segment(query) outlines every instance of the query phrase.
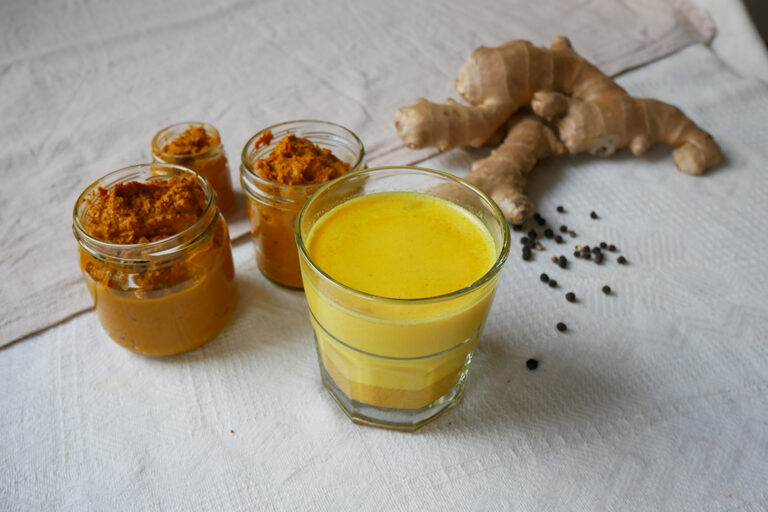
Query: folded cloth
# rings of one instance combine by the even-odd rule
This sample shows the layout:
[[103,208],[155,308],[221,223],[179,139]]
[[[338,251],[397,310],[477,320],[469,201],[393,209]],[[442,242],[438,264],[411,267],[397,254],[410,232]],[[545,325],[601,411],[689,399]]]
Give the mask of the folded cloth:
[[[152,134],[170,123],[186,120],[207,121],[220,128],[235,182],[241,146],[255,131],[274,123],[303,117],[336,121],[354,130],[366,144],[370,163],[409,163],[425,157],[426,153],[405,151],[390,121],[396,108],[420,96],[438,98],[450,95],[455,73],[472,48],[520,38],[547,45],[556,34],[568,35],[580,53],[611,74],[646,63],[691,43],[708,42],[715,32],[708,15],[686,0],[668,1],[594,0],[574,8],[572,0],[553,0],[532,4],[528,0],[416,2],[410,0],[330,2],[319,8],[307,0],[242,3],[235,0],[155,3],[147,0],[127,3],[15,2],[0,4],[0,133],[4,142],[0,149],[2,264],[0,271],[0,347],[92,307],[84,285],[80,283],[69,216],[76,198],[87,185],[111,170],[149,160]],[[247,233],[243,195],[230,221],[233,238]]]

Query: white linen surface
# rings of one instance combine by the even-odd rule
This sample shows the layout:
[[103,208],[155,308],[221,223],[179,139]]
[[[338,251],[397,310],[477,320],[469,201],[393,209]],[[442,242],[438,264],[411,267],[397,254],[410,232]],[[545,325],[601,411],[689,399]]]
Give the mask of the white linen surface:
[[[715,30],[708,16],[687,0],[633,0],[552,0],[532,3],[528,0],[375,1],[313,2],[308,0],[253,2],[226,0],[98,2],[13,0],[0,2],[0,177],[0,229],[4,264],[0,267],[0,346],[89,308],[92,303],[80,278],[70,226],[73,203],[84,187],[111,170],[150,160],[150,140],[156,131],[173,122],[205,120],[220,128],[236,184],[241,147],[253,133],[273,123],[304,117],[337,121],[362,137],[372,163],[408,163],[428,154],[404,150],[391,124],[395,109],[422,95],[438,100],[455,95],[452,86],[459,66],[476,45],[496,45],[515,37],[547,45],[556,34],[568,34],[579,51],[611,74],[641,64],[691,43],[710,40]],[[242,193],[231,222],[234,237],[247,232]]]
[[[668,148],[655,147],[647,158],[632,158],[625,151],[611,159],[563,158],[544,163],[533,172],[531,193],[552,224],[564,223],[578,232],[578,243],[615,242],[631,262],[626,268],[615,263],[615,254],[601,267],[570,257],[570,250],[550,248],[530,263],[520,260],[518,234],[471,371],[464,403],[414,435],[354,426],[322,388],[303,294],[273,286],[257,271],[248,240],[234,245],[240,303],[231,324],[213,341],[195,352],[167,359],[148,359],[123,350],[106,337],[92,311],[0,351],[0,439],[0,509],[123,510],[478,510],[482,511],[595,510],[766,510],[768,506],[768,288],[764,262],[768,247],[768,180],[763,122],[768,111],[768,91],[762,82],[733,76],[706,47],[696,46],[620,77],[620,83],[639,95],[652,96],[677,104],[714,134],[727,156],[724,164],[706,176],[693,178],[675,171]],[[462,174],[473,155],[454,150],[424,164]],[[548,256],[564,252],[573,261],[566,271],[551,264]],[[538,281],[543,270],[561,283],[555,291]],[[535,373],[524,368],[529,356],[541,361]],[[581,301],[570,305],[562,295],[572,289]],[[566,334],[554,330],[558,320],[569,324]],[[616,295],[603,296],[602,284],[610,284]],[[590,210],[598,211],[600,220],[589,220]],[[553,212],[562,203],[567,214]]]

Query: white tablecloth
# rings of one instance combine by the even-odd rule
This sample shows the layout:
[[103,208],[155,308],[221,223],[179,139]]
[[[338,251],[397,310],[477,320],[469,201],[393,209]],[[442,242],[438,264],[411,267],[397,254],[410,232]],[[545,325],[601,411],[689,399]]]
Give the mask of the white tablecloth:
[[[654,96],[678,105],[716,137],[726,156],[724,164],[705,176],[693,178],[675,171],[668,148],[657,147],[642,159],[622,153],[611,159],[561,158],[535,168],[530,189],[544,216],[577,230],[579,243],[615,242],[631,262],[624,268],[613,257],[601,267],[577,260],[565,271],[549,263],[552,248],[526,264],[514,247],[471,372],[464,403],[414,435],[354,426],[322,389],[303,294],[272,286],[256,269],[248,241],[234,246],[240,303],[231,324],[213,341],[193,353],[166,359],[148,359],[123,350],[105,337],[94,314],[90,312],[0,351],[0,509],[127,510],[632,510],[764,510],[768,509],[768,280],[764,269],[768,245],[768,148],[763,124],[768,110],[768,90],[762,82],[735,77],[706,47],[696,46],[622,76],[619,81],[637,96]],[[423,164],[462,174],[473,155],[454,150]],[[560,289],[552,290],[538,280],[542,270],[560,281]],[[562,294],[573,289],[581,302],[568,304]],[[530,356],[541,361],[536,372],[524,368]],[[558,320],[569,324],[566,334],[554,330]],[[612,297],[599,292],[604,283],[614,288]],[[589,220],[590,210],[598,211],[601,220]],[[553,212],[562,203],[568,214]]]
[[[363,139],[370,162],[407,163],[434,151],[410,152],[397,137],[392,121],[394,110],[421,95],[440,99],[452,94],[456,71],[473,48],[482,44],[494,46],[514,37],[548,45],[556,34],[569,34],[576,48],[609,74],[640,65],[688,44],[708,41],[715,31],[710,18],[688,0],[592,0],[575,7],[573,0],[548,0],[531,9],[529,0],[473,0],[471,7],[463,0],[444,0],[438,5],[426,0],[319,2],[308,0],[246,2],[235,0],[88,2],[73,0],[6,0],[0,3],[0,139],[0,233],[3,239],[0,297],[0,347],[92,307],[74,259],[75,246],[70,228],[72,207],[82,189],[111,170],[150,160],[150,140],[156,131],[172,122],[207,121],[219,128],[236,183],[241,147],[257,130],[291,119],[322,119],[346,125]],[[248,231],[243,197],[238,188],[238,207],[228,221],[235,237]]]

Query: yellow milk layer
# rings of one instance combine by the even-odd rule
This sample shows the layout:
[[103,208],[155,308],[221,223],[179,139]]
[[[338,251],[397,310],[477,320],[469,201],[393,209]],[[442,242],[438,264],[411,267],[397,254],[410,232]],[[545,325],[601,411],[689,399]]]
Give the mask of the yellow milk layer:
[[323,365],[338,387],[352,400],[385,407],[411,409],[423,407],[447,393],[458,381],[475,347],[490,305],[497,277],[465,293],[447,298],[415,301],[394,299],[421,299],[448,294],[465,288],[482,278],[491,269],[500,251],[487,229],[476,216],[451,202],[428,195],[408,192],[387,192],[364,196],[345,202],[323,215],[311,230],[306,246],[310,257],[317,267],[341,284],[374,296],[355,294],[318,277],[302,260],[305,289]]

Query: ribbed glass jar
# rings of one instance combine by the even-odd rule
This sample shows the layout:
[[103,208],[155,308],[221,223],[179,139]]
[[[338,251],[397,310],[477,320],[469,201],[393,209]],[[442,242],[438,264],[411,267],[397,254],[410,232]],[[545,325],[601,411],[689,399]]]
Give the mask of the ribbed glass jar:
[[[362,142],[352,131],[334,123],[310,120],[299,120],[274,125],[257,132],[243,147],[240,172],[241,186],[246,194],[249,218],[257,265],[263,274],[275,283],[294,288],[302,288],[302,283],[297,248],[294,233],[294,226],[299,213],[306,202],[324,183],[305,185],[288,185],[272,182],[258,175],[256,171],[256,162],[270,154],[281,139],[290,134],[305,138],[322,148],[328,149],[338,158],[350,164],[349,172],[362,169],[365,152]],[[269,144],[255,145],[268,130],[274,136]]]
[[[114,341],[131,351],[154,356],[178,354],[198,347],[210,340],[225,326],[234,311],[237,301],[230,241],[226,223],[215,202],[215,194],[210,183],[201,176],[186,168],[169,164],[141,164],[112,172],[89,186],[78,198],[73,213],[73,231],[79,246],[81,272],[94,301],[95,308],[103,328]],[[153,242],[133,244],[115,244],[93,238],[88,222],[87,211],[95,199],[99,187],[108,190],[118,185],[133,182],[149,183],[172,178],[193,176],[206,194],[206,205],[198,220],[177,234]]]

